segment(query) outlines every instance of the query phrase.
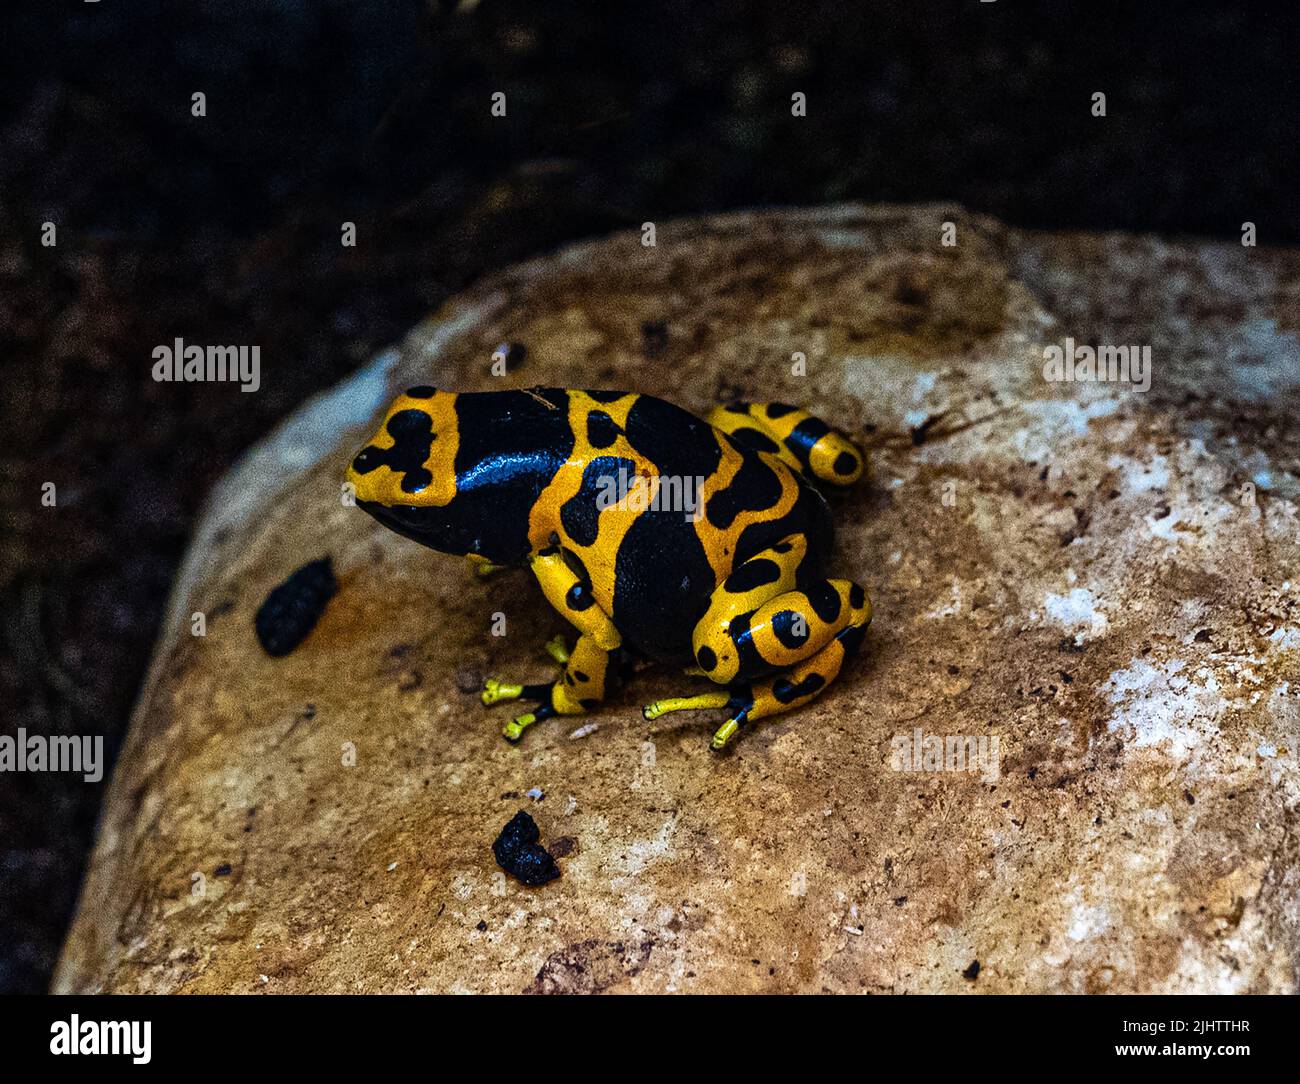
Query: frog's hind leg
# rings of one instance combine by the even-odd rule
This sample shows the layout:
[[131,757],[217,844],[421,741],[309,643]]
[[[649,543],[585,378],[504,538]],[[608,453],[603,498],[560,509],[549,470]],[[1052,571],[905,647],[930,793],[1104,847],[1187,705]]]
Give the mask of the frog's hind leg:
[[732,715],[714,737],[713,748],[722,750],[747,723],[804,705],[837,678],[844,661],[860,643],[872,613],[865,591],[852,581],[809,577],[805,569],[806,541],[802,535],[791,535],[737,567],[713,593],[709,609],[693,631],[693,648],[701,673],[728,689],[694,696],[666,698],[645,706],[642,714],[650,720],[672,711],[727,707]]
[[832,641],[786,674],[758,681],[733,685],[728,705],[734,713],[715,733],[711,741],[711,748],[718,751],[726,748],[743,728],[763,718],[798,708],[809,702],[827,688],[839,675],[845,662],[855,653],[865,635],[870,618],[870,607],[864,600],[864,607],[855,613],[850,623],[833,637]]
[[551,641],[547,646],[554,658],[564,654],[564,673],[555,683],[517,684],[491,680],[486,683],[480,699],[486,705],[519,699],[535,701],[535,707],[514,717],[502,729],[507,741],[518,742],[527,727],[556,715],[579,715],[593,709],[604,699],[608,684],[618,676],[611,668],[615,652],[601,648],[590,635],[582,635],[571,653],[564,651],[562,642]]
[[728,433],[738,443],[747,448],[774,454],[811,480],[837,488],[850,486],[862,476],[865,468],[865,457],[847,437],[809,413],[782,403],[741,403],[713,409],[707,420],[711,425]]
[[[792,534],[738,566],[725,581],[712,592],[708,609],[693,630],[692,653],[698,664],[683,670],[687,675],[705,677],[724,685],[741,671],[740,655],[729,634],[731,624],[756,611],[762,604],[794,588],[807,555],[807,540],[802,534]],[[673,711],[728,707],[731,700],[730,693],[715,691],[694,696],[665,698],[643,706],[643,716],[650,721]]]

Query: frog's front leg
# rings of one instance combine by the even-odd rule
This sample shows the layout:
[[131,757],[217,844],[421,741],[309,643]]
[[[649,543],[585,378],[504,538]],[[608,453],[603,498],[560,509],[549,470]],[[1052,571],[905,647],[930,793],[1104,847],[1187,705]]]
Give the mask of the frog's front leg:
[[590,636],[596,644],[608,652],[621,645],[621,638],[612,620],[595,601],[588,578],[572,567],[558,548],[549,548],[530,557],[529,565],[544,595],[554,608],[584,636]]
[[536,553],[529,562],[545,597],[582,633],[572,653],[565,652],[562,641],[552,640],[546,648],[565,668],[561,678],[552,684],[525,685],[492,679],[486,683],[482,696],[485,706],[517,698],[538,701],[534,709],[514,717],[503,729],[504,737],[517,743],[526,727],[552,716],[582,714],[598,705],[604,698],[612,653],[620,647],[621,639],[612,621],[595,602],[588,582],[569,565],[557,549]]
[[[482,701],[487,707],[502,702],[521,698],[527,695],[526,689],[547,689],[548,685],[529,686],[500,679],[488,679],[481,694]],[[544,645],[546,652],[562,667],[569,662],[570,653],[563,636],[557,635]]]
[[578,640],[572,652],[568,653],[561,678],[551,684],[516,684],[493,680],[487,681],[481,697],[485,705],[520,699],[537,701],[535,708],[511,719],[502,730],[507,740],[517,743],[528,726],[556,715],[581,715],[597,706],[604,698],[609,677],[612,652],[601,648],[589,635],[582,635]]

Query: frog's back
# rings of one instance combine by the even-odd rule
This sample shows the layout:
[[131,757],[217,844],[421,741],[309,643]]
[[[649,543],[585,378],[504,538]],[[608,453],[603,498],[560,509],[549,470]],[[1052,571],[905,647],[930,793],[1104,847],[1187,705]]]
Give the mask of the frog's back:
[[[569,391],[570,420],[576,436],[574,455],[584,471],[581,492],[561,506],[562,543],[584,566],[597,599],[603,603],[626,642],[657,661],[689,663],[692,629],[708,607],[712,591],[741,562],[793,533],[809,539],[809,573],[819,567],[831,541],[830,517],[823,497],[775,456],[747,448],[690,412],[654,396],[600,391]],[[595,501],[602,479],[621,477],[657,475],[659,499],[633,516],[613,517],[603,524]]]

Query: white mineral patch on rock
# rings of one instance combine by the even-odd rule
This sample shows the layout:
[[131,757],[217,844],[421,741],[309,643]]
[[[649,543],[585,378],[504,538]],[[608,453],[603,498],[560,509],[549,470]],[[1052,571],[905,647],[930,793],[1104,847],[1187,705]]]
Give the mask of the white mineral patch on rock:
[[1103,635],[1108,624],[1105,615],[1098,607],[1098,603],[1092,592],[1084,588],[1074,588],[1064,595],[1049,593],[1044,598],[1044,608],[1049,619],[1070,630],[1084,629],[1096,635]]
[[1158,665],[1140,659],[1112,674],[1101,689],[1119,709],[1107,722],[1108,731],[1121,733],[1131,745],[1138,747],[1160,747],[1176,759],[1184,758],[1216,732],[1215,722],[1224,703],[1213,671],[1203,668],[1189,674],[1184,660],[1174,659]]

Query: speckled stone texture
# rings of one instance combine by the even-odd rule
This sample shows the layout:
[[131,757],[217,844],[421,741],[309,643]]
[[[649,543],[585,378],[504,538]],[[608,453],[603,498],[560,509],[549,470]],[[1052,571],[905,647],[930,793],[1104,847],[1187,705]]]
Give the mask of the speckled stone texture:
[[[1296,992],[1300,947],[1296,750],[1300,737],[1299,521],[1300,253],[1124,236],[1021,233],[950,207],[847,207],[659,223],[656,249],[631,231],[512,269],[481,284],[342,386],[307,404],[219,485],[192,546],[106,807],[97,850],[53,988],[63,991],[455,991]],[[716,711],[641,719],[639,704],[706,684],[651,668],[588,719],[546,721],[512,748],[469,688],[482,673],[549,679],[543,641],[563,627],[523,572],[474,584],[462,563],[402,540],[338,499],[342,469],[391,392],[419,382],[464,390],[538,384],[625,388],[658,394],[700,412],[736,395],[804,404],[872,449],[869,480],[838,506],[838,568],[868,586],[876,616],[862,653],[840,682],[804,711],[760,724],[723,757],[707,749]],[[314,633],[288,658],[268,659],[253,640],[252,617],[267,592],[300,564],[329,553],[341,586]],[[1045,381],[1043,348],[1065,340],[1152,347],[1152,388]],[[490,844],[517,809],[528,808],[564,875],[536,890],[504,878]],[[903,771],[896,744],[920,736],[996,737],[997,760],[982,771]],[[491,352],[502,341],[527,345],[525,363],[505,380],[490,376]],[[207,613],[207,636],[190,635],[192,612]],[[506,614],[508,636],[488,635],[493,613]],[[793,352],[807,355],[807,376],[791,375]],[[942,245],[943,221],[956,223],[956,246]]]

